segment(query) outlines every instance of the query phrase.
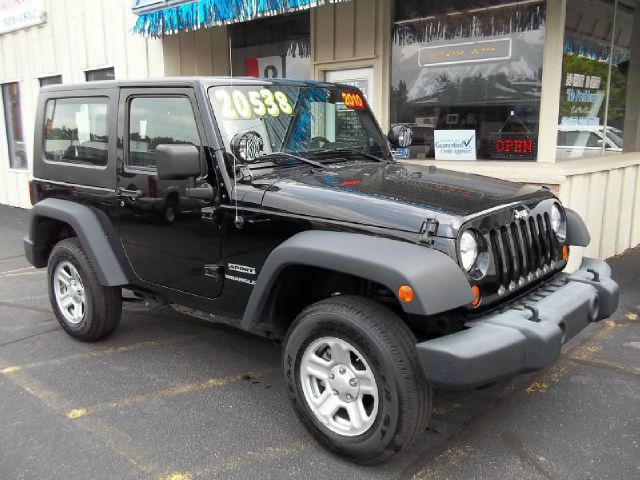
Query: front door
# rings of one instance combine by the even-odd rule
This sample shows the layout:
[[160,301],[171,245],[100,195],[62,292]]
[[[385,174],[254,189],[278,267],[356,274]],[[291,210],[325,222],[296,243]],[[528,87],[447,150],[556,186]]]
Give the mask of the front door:
[[218,266],[221,258],[219,231],[211,201],[186,197],[186,189],[189,182],[185,180],[160,180],[156,173],[156,147],[162,144],[192,144],[199,148],[201,154],[202,174],[196,181],[195,186],[206,185],[207,167],[203,145],[204,132],[193,93],[190,89],[123,89],[121,93],[119,136],[123,140],[118,169],[117,195],[119,208],[119,229],[124,248],[133,269],[141,281],[209,298],[218,296],[221,289]]

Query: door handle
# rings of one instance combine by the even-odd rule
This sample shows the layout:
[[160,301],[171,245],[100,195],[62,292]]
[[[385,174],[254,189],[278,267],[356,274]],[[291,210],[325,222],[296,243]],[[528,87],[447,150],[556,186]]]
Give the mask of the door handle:
[[125,189],[118,187],[116,190],[116,196],[122,198],[127,198],[132,200],[136,200],[138,197],[142,196],[143,192],[140,190],[131,190]]

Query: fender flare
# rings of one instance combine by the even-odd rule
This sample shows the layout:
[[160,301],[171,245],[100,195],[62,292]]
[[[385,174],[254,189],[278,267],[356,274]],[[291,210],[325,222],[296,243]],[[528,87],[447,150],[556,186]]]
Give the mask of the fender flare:
[[105,286],[120,286],[130,283],[102,225],[96,212],[91,208],[85,205],[65,200],[49,198],[38,202],[31,211],[29,236],[25,240],[25,248],[28,258],[32,264],[38,268],[46,266],[49,245],[43,243],[43,237],[40,224],[43,219],[53,219],[68,224],[75,232],[94,269],[101,284]]
[[566,241],[567,245],[586,247],[590,244],[590,235],[586,226],[580,215],[573,210],[565,207],[565,211],[567,223],[567,236]]
[[415,291],[414,301],[400,304],[406,313],[418,315],[431,315],[447,311],[470,303],[474,297],[469,282],[456,262],[445,254],[427,247],[391,239],[360,234],[328,231],[306,231],[295,235],[273,250],[262,267],[244,313],[242,327],[248,330],[261,322],[261,317],[279,276],[286,267],[294,265],[314,266],[352,275],[380,283],[396,294],[400,285],[410,285]]

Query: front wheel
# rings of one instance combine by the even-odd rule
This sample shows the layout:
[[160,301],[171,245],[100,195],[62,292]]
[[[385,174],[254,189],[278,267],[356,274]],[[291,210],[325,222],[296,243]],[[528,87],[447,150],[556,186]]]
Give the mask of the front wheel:
[[365,298],[350,296],[338,296],[321,301],[305,309],[290,327],[285,347],[283,365],[289,395],[296,412],[306,426],[319,441],[331,450],[361,463],[379,463],[402,449],[418,434],[426,429],[431,409],[431,390],[420,368],[415,351],[415,337],[401,319],[385,307]]

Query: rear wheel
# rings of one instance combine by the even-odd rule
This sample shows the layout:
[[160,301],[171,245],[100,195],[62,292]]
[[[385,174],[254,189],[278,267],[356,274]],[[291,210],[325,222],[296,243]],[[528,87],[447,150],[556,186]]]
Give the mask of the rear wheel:
[[170,197],[166,199],[161,212],[161,218],[163,223],[167,224],[171,224],[175,221],[178,214],[178,204],[174,197]]
[[418,434],[426,429],[431,409],[431,390],[423,375],[415,353],[415,338],[404,322],[388,309],[368,299],[352,296],[340,296],[327,299],[310,306],[301,313],[291,327],[287,338],[283,363],[288,392],[296,412],[306,426],[319,441],[333,451],[362,463],[379,463],[407,445]]
[[83,341],[96,341],[109,335],[117,328],[121,315],[121,291],[119,287],[103,287],[98,280],[94,270],[77,238],[68,238],[58,243],[54,248],[49,258],[48,266],[49,294],[52,307],[60,324],[67,333]]

